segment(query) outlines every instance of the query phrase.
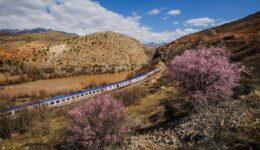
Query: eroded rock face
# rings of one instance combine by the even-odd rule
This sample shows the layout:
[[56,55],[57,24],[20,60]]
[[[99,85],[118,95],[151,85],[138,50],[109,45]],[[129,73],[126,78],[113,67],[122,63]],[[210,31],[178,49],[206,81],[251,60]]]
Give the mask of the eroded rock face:
[[258,12],[245,18],[228,23],[220,26],[185,36],[157,49],[153,59],[158,59],[163,60],[169,64],[173,57],[181,53],[186,49],[197,47],[199,45],[215,45],[224,44],[227,48],[233,55],[232,58],[237,61],[243,61],[250,66],[255,68],[255,70],[260,70],[259,59],[260,61],[260,12]]
[[87,74],[93,74],[123,71],[140,68],[143,65],[147,63],[148,59],[144,52],[143,45],[138,41],[132,38],[122,34],[111,32],[101,32],[92,34],[85,36],[79,36],[70,34],[54,32],[46,32],[42,33],[10,34],[12,35],[4,34],[0,34],[0,56],[1,60],[0,68],[2,73],[19,74],[25,73],[26,74],[36,69],[41,74],[59,75],[68,74],[78,74],[82,73]]

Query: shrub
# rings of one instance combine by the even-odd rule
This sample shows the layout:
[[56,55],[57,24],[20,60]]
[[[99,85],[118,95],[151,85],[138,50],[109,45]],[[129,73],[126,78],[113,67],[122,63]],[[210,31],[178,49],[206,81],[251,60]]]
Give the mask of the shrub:
[[7,138],[11,137],[12,132],[11,127],[11,122],[10,118],[9,118],[5,115],[1,116],[0,117],[0,137],[3,138]]
[[11,136],[13,134],[11,133],[17,132],[22,133],[22,134],[28,131],[31,127],[33,118],[29,110],[25,109],[26,110],[22,110],[20,114],[13,118],[9,116],[5,115],[1,115],[0,118],[0,137],[3,138],[7,138]]
[[229,55],[224,47],[211,47],[207,48],[202,46],[201,48],[188,50],[186,51],[180,56],[175,57],[171,64],[172,70],[172,77],[179,82],[180,85],[188,96],[199,96],[200,98],[205,97],[218,97],[231,96],[235,87],[239,85],[239,80],[240,82],[242,72],[247,72],[247,70],[242,64],[238,63],[231,63],[229,60]]
[[15,119],[15,124],[16,122],[15,127],[16,131],[17,131],[23,134],[24,133],[29,130],[29,129],[31,125],[32,118],[30,112],[29,114],[29,110],[26,109],[20,112],[22,113],[16,118]]
[[100,97],[93,98],[86,102],[84,105],[74,108],[69,114],[73,122],[70,129],[73,135],[69,138],[72,143],[76,143],[81,145],[84,147],[92,149],[104,149],[105,146],[115,142],[119,141],[122,134],[125,130],[123,126],[126,120],[126,112],[124,106],[118,101],[110,95],[98,96]]
[[[178,125],[174,129],[180,139],[184,145],[193,145],[193,148],[188,149],[249,149],[258,149],[255,147],[259,147],[259,143],[257,137],[259,137],[259,124],[256,120],[257,116],[253,113],[257,110],[245,104],[244,100],[239,99],[235,101],[225,100],[220,102],[221,104],[214,107],[210,106],[205,109],[200,113],[194,113],[187,117],[182,119]],[[249,101],[252,101],[251,96]],[[202,146],[203,148],[198,147]]]
[[48,97],[48,92],[45,90],[41,89],[40,91],[39,89],[39,96],[42,98]]
[[113,95],[118,99],[121,100],[124,105],[127,106],[133,105],[137,103],[139,99],[140,99],[146,96],[148,92],[146,89],[140,86],[133,86],[135,87],[130,87],[124,90],[118,92]]

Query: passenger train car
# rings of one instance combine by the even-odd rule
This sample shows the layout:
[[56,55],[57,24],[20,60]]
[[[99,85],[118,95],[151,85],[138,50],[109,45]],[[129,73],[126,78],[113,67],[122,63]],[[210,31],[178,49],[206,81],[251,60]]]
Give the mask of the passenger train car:
[[0,116],[5,114],[7,116],[15,116],[20,114],[22,110],[29,109],[38,109],[47,108],[58,107],[64,105],[87,99],[88,98],[101,94],[118,89],[134,84],[135,84],[153,76],[159,72],[160,72],[161,68],[159,67],[145,74],[144,74],[128,79],[98,87],[80,91],[68,94],[58,96],[35,102],[33,102],[21,105],[13,106],[3,110],[0,110]]

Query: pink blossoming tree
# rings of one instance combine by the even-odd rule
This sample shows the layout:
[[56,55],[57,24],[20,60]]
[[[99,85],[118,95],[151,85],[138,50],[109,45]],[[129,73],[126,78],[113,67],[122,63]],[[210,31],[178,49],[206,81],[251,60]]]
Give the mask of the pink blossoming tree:
[[105,95],[103,96],[96,97],[89,100],[83,105],[75,108],[71,110],[69,114],[72,120],[71,130],[73,134],[71,138],[71,142],[75,141],[80,144],[87,148],[92,148],[103,149],[107,145],[114,143],[120,140],[122,134],[125,131],[124,124],[126,120],[126,111],[124,106],[117,100],[111,95]]
[[235,87],[239,85],[239,82],[241,78],[241,73],[248,71],[242,64],[238,63],[231,63],[229,60],[230,55],[226,51],[225,47],[199,47],[201,48],[187,50],[181,55],[174,58],[171,63],[172,75],[174,79],[178,81],[179,84],[183,89],[186,96],[189,96],[203,98],[213,98],[227,96],[231,96]]

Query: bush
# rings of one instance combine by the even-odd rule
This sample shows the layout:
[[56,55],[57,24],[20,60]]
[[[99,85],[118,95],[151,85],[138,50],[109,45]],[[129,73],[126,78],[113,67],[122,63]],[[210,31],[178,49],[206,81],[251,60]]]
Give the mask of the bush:
[[95,149],[104,149],[105,146],[119,141],[122,134],[125,130],[123,126],[126,120],[126,111],[123,105],[113,97],[110,95],[105,95],[103,96],[95,97],[86,102],[84,105],[74,108],[69,114],[72,120],[72,124],[70,128],[72,135],[69,139],[70,142],[76,144],[78,147],[78,144],[86,148]]
[[127,106],[133,105],[137,103],[139,99],[145,97],[147,95],[148,91],[144,88],[140,86],[133,86],[135,87],[130,87],[124,90],[118,92],[113,95],[118,99],[121,100],[124,105]]
[[29,114],[29,110],[26,109],[20,112],[22,113],[15,119],[16,124],[15,125],[16,132],[17,131],[23,134],[24,133],[29,130],[29,127],[30,129],[32,119],[30,113]]
[[205,48],[207,47],[202,47],[198,49],[193,49],[185,51],[181,56],[177,56],[172,62],[172,77],[179,82],[180,85],[188,96],[199,96],[200,98],[204,97],[208,98],[213,97],[218,97],[231,96],[233,93],[233,89],[238,86],[243,72],[247,72],[247,70],[242,64],[238,63],[231,63],[229,60],[229,55],[224,47],[213,47]]
[[0,137],[3,138],[8,138],[10,137],[12,133],[11,126],[11,122],[10,118],[9,118],[5,115],[1,116],[0,117]]
[[40,91],[39,89],[39,95],[41,98],[45,98],[48,97],[48,92],[45,90],[41,89]]
[[32,124],[32,117],[30,113],[27,109],[23,110],[22,110],[20,114],[14,118],[9,117],[5,115],[0,116],[0,137],[3,138],[7,138],[11,136],[13,132],[18,132],[23,134],[23,133],[27,132],[30,128]]
[[[187,117],[180,120],[178,124],[174,129],[177,135],[184,145],[193,145],[193,148],[188,149],[252,149],[259,149],[260,145],[259,138],[260,132],[259,128],[259,124],[257,120],[259,116],[253,112],[256,112],[258,108],[254,108],[246,105],[244,99],[239,99],[234,101],[228,100],[221,101],[220,105],[213,106],[209,106],[200,113],[192,113]],[[257,102],[249,97],[251,101]],[[203,148],[197,147],[202,146]]]

